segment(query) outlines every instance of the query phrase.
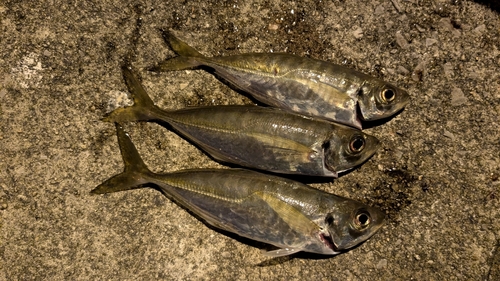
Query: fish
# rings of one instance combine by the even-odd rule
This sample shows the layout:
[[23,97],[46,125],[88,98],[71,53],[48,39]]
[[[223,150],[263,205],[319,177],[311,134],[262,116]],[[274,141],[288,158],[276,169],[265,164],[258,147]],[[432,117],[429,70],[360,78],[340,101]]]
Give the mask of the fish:
[[193,169],[161,174],[150,171],[141,158],[130,137],[117,122],[116,127],[119,144],[124,164],[124,171],[110,178],[92,190],[90,194],[103,194],[147,187],[152,187],[161,191],[164,195],[189,211],[207,224],[219,229],[233,233],[243,237],[275,246],[278,249],[265,252],[267,256],[273,257],[290,255],[299,252],[307,252],[325,255],[335,255],[350,249],[365,241],[378,231],[384,223],[385,215],[381,210],[354,200],[331,194],[292,180],[244,169]]
[[217,57],[206,57],[190,46],[176,37],[169,30],[162,30],[163,38],[171,48],[178,56],[163,61],[148,69],[151,71],[160,72],[202,68],[208,68],[217,76],[227,83],[249,94],[262,103],[272,106],[341,123],[359,129],[363,128],[362,121],[372,121],[389,118],[403,109],[409,103],[409,93],[404,90],[384,81],[346,67],[329,62],[285,53],[248,53],[237,55]]
[[353,128],[274,108],[249,105],[231,105],[192,107],[169,111],[163,110],[156,106],[144,89],[138,79],[127,65],[122,70],[124,79],[134,100],[134,106],[117,109],[106,116],[103,120],[108,122],[157,121],[168,124],[181,135],[194,143],[211,156],[218,161],[276,173],[338,178],[338,174],[360,165],[373,155],[380,145],[379,139]]

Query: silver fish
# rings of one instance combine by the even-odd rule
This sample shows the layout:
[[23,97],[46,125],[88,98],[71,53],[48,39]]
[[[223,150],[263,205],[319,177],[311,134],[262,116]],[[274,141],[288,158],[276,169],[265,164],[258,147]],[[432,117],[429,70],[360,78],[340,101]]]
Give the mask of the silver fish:
[[353,128],[273,108],[266,108],[255,106],[226,106],[192,107],[174,111],[165,111],[155,106],[138,80],[128,68],[123,67],[124,78],[134,99],[134,105],[130,107],[120,108],[109,114],[103,121],[120,122],[158,120],[168,123],[179,133],[195,143],[214,158],[220,161],[232,163],[247,167],[279,173],[316,176],[337,177],[339,172],[343,172],[361,164],[374,154],[380,142],[374,137]]
[[179,56],[165,60],[149,70],[158,72],[176,70],[191,69],[205,66],[210,68],[222,79],[248,93],[258,100],[266,104],[287,110],[331,120],[361,129],[362,125],[361,120],[371,121],[390,117],[402,109],[409,101],[409,96],[406,91],[381,80],[351,69],[325,61],[281,53],[252,53],[223,57],[206,57],[188,45],[177,38],[170,31],[163,31],[163,38]]
[[90,192],[94,194],[101,194],[152,186],[158,187],[165,195],[192,212],[207,223],[220,229],[231,232],[243,237],[273,245],[280,249],[266,253],[270,256],[281,256],[288,255],[301,251],[329,255],[334,255],[351,248],[363,242],[373,235],[383,225],[384,214],[379,210],[356,201],[324,192],[294,181],[242,169],[208,169],[186,170],[165,174],[157,174],[150,171],[145,165],[127,134],[117,124],[117,133],[125,168],[123,173],[113,176]]

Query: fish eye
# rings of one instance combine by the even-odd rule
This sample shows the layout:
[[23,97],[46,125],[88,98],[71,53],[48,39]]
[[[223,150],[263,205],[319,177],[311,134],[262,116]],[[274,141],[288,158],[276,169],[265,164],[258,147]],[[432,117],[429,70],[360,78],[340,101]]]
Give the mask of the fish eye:
[[381,97],[383,101],[387,103],[391,102],[395,99],[396,95],[396,93],[391,89],[384,89],[381,93]]
[[352,153],[359,153],[364,150],[365,144],[365,140],[362,136],[356,135],[351,140],[349,144],[349,148]]
[[371,218],[369,213],[363,210],[363,211],[358,212],[355,217],[354,222],[357,228],[364,228],[370,225],[371,221]]

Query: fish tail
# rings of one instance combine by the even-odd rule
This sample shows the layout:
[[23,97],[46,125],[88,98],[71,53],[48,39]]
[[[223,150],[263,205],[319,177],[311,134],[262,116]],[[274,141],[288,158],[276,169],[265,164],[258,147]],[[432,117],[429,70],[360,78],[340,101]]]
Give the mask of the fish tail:
[[154,176],[154,173],[149,170],[143,161],[127,133],[125,133],[122,127],[117,123],[115,123],[116,127],[118,140],[124,165],[125,167],[123,172],[110,178],[98,186],[89,193],[94,194],[102,194],[141,188],[146,187],[145,185],[151,182],[151,180]]
[[106,115],[102,120],[108,122],[117,122],[146,121],[156,119],[160,110],[159,108],[155,106],[153,102],[139,81],[128,66],[123,66],[122,69],[123,76],[134,102],[133,106],[123,108],[119,108]]
[[204,58],[204,56],[196,50],[190,46],[173,35],[170,31],[166,30],[161,30],[164,39],[166,43],[170,46],[173,51],[179,55],[178,57],[171,58],[159,63],[159,64],[148,69],[149,71],[160,72],[179,70],[192,69],[198,67],[202,64],[199,60]]
[[186,43],[182,41],[173,35],[170,31],[161,29],[163,30],[161,30],[163,37],[167,44],[171,47],[173,51],[177,53],[178,55],[188,57],[204,57],[204,56]]

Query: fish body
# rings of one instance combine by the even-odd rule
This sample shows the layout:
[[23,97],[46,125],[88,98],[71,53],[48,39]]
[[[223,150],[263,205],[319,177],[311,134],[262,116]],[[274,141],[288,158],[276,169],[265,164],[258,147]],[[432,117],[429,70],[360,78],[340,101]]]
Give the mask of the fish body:
[[288,110],[337,122],[361,129],[362,125],[361,120],[371,121],[389,117],[402,109],[409,101],[408,93],[404,90],[381,80],[351,69],[329,62],[283,53],[253,53],[222,57],[205,57],[167,31],[163,31],[163,36],[166,41],[179,56],[165,60],[150,70],[157,71],[165,71],[197,68],[203,66],[211,68],[222,79],[248,93],[258,100],[266,104]]
[[376,138],[353,128],[277,109],[254,106],[227,106],[193,107],[172,111],[162,110],[155,106],[131,71],[126,66],[123,70],[125,79],[134,99],[134,106],[115,110],[104,120],[114,122],[158,120],[167,123],[183,136],[192,141],[217,160],[236,164],[247,167],[279,173],[316,176],[337,177],[339,173],[359,165],[371,157],[379,146],[379,142]]
[[150,171],[145,165],[131,141],[121,127],[117,125],[118,138],[125,166],[124,172],[109,179],[94,189],[91,193],[98,194],[109,193],[154,185],[160,189],[165,195],[192,212],[208,224],[250,239],[274,245],[280,249],[267,253],[271,256],[282,256],[301,251],[329,255],[334,255],[357,245],[372,236],[383,224],[384,214],[379,210],[356,201],[317,190],[295,181],[242,169],[208,169],[186,170],[165,174],[157,174]]

